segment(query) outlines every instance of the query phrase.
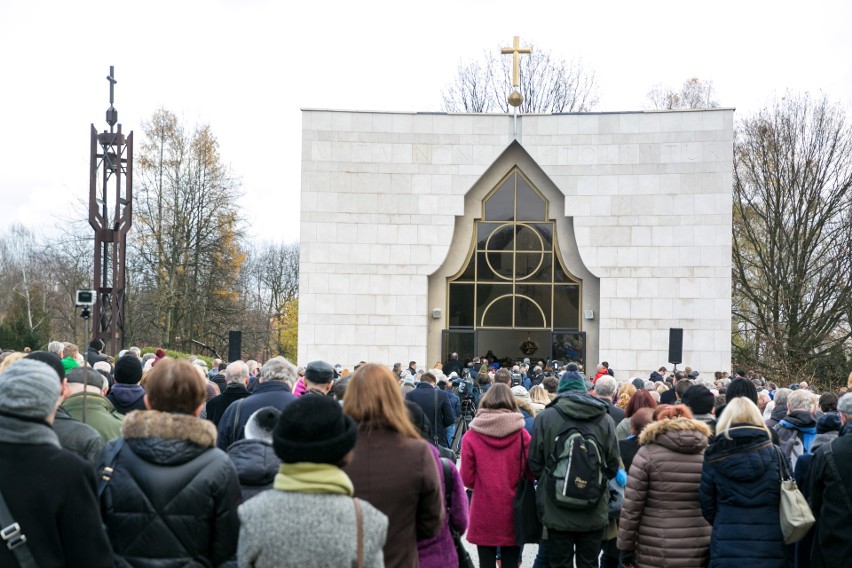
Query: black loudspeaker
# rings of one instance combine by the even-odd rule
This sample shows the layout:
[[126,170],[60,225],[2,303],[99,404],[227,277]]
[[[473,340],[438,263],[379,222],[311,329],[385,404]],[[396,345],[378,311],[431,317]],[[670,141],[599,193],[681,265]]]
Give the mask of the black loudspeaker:
[[241,330],[231,330],[229,333],[228,362],[231,362],[241,360]]
[[682,363],[683,335],[683,328],[670,328],[669,335],[669,347],[668,362],[674,364],[678,364]]

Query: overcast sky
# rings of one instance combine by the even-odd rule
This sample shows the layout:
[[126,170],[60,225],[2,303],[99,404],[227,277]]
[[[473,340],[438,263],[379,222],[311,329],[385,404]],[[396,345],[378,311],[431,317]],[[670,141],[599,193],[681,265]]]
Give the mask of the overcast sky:
[[454,77],[459,61],[480,58],[482,50],[510,44],[515,34],[566,58],[580,57],[597,73],[601,111],[640,110],[650,87],[659,82],[677,86],[691,75],[713,81],[721,105],[747,115],[784,90],[823,92],[852,110],[852,2],[722,1],[700,3],[679,1],[568,1],[436,0],[429,2],[373,1],[153,0],[130,2],[0,0],[0,104],[0,230],[15,222],[44,230],[66,218],[87,216],[77,202],[87,199],[89,124],[103,131],[108,98],[108,66],[116,66],[116,107],[125,131],[136,129],[160,106],[174,111],[185,124],[208,123],[219,140],[222,157],[242,183],[242,203],[254,238],[287,242],[298,239],[301,108],[418,111],[440,111],[441,91]]

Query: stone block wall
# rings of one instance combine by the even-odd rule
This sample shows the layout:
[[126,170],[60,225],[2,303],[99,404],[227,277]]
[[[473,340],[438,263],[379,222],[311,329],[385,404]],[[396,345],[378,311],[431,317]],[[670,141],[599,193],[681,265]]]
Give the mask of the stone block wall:
[[428,278],[446,259],[457,216],[465,215],[465,194],[515,139],[565,195],[565,215],[573,218],[574,233],[583,263],[600,280],[599,353],[588,355],[609,361],[616,372],[644,376],[667,361],[668,328],[684,327],[684,362],[707,374],[730,367],[731,182],[732,176],[733,110],[717,110],[520,116],[516,128],[511,116],[353,112],[303,110],[302,150],[299,363],[319,358],[350,367],[360,359],[390,364],[412,360],[429,367],[439,346],[427,345],[427,334],[436,321],[429,318]]

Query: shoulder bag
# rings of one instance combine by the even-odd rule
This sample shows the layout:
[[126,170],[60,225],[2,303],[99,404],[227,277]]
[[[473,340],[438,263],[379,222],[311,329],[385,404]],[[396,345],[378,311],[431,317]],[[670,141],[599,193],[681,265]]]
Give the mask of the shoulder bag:
[[357,539],[357,559],[352,562],[353,568],[363,568],[363,515],[360,500],[357,498],[353,498],[353,501],[356,513]]
[[433,445],[437,448],[440,458],[452,460],[455,464],[459,456],[451,449],[446,447],[438,434],[438,390],[435,388],[434,397],[434,412],[433,416],[434,420],[433,425],[435,431],[433,434]]
[[852,511],[852,501],[844,483],[844,479],[837,468],[833,452],[833,441],[828,444],[825,451],[827,463],[833,475],[837,480],[848,510]]
[[780,480],[780,499],[779,506],[780,524],[785,544],[792,544],[802,539],[814,524],[815,520],[811,510],[806,500],[800,491],[788,468],[786,460],[780,451],[776,446],[776,452],[778,456]]
[[111,480],[114,473],[115,466],[119,455],[125,444],[125,440],[123,437],[119,437],[104,461],[104,466],[100,472],[100,477],[98,481],[97,494],[100,499],[105,490],[107,485]]
[[27,543],[27,539],[21,528],[17,522],[15,522],[1,492],[0,495],[0,537],[5,545],[12,554],[20,568],[39,568]]
[[525,454],[525,446],[523,438],[523,429],[520,433],[520,473],[513,502],[513,513],[516,544],[520,546],[529,543],[537,543],[542,537],[542,526],[539,519],[536,504],[535,483],[526,476],[527,468],[527,460]]
[[461,539],[461,534],[454,528],[450,518],[451,513],[453,486],[454,488],[452,470],[455,466],[451,460],[442,457],[441,461],[444,478],[445,492],[445,500],[448,525],[458,557],[458,564],[459,568],[474,568],[474,564]]

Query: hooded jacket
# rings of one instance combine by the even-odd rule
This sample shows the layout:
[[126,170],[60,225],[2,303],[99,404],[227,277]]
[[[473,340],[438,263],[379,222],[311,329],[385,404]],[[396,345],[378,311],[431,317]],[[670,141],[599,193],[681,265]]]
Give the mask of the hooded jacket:
[[[473,491],[470,506],[470,520],[466,538],[470,543],[483,546],[516,546],[513,511],[513,499],[523,466],[524,472],[530,445],[530,436],[524,428],[523,415],[506,410],[481,409],[471,422],[470,429],[462,439],[461,477],[465,486]],[[523,456],[520,450],[523,441]]]
[[797,439],[802,440],[803,448],[802,454],[810,452],[813,439],[817,433],[816,426],[817,423],[814,414],[806,410],[795,410],[790,412],[781,420],[777,424],[774,429],[777,433],[780,446],[786,458],[791,461],[791,466],[795,469],[796,461],[798,456],[793,454],[793,447]]
[[228,448],[227,453],[236,468],[241,488],[242,500],[245,501],[262,491],[272,488],[275,476],[278,472],[281,461],[275,453],[271,443],[256,439],[245,439],[234,443]]
[[546,472],[546,467],[552,466],[553,440],[571,424],[584,432],[593,435],[601,447],[605,464],[605,473],[608,480],[614,478],[618,470],[620,460],[614,424],[603,401],[587,393],[576,391],[569,391],[560,394],[554,401],[535,417],[529,455],[529,465],[532,475],[539,480],[539,493],[543,487],[542,500],[543,526],[561,531],[584,532],[605,528],[608,523],[607,507],[608,501],[603,495],[597,506],[590,510],[570,510],[557,505],[555,499],[555,483]]
[[709,568],[782,568],[786,566],[783,538],[779,520],[780,485],[779,464],[780,454],[771,441],[767,432],[761,428],[745,424],[730,427],[728,437],[721,433],[705,451],[699,498],[703,516],[712,526]]
[[[236,553],[239,523],[236,509],[240,499],[240,490],[235,468],[223,451],[216,449],[216,431],[212,423],[193,416],[152,411],[130,413],[121,428],[125,444],[115,460],[113,476],[101,497],[103,518],[115,553],[126,565],[140,568],[202,566],[218,566],[232,558]],[[117,440],[108,443],[103,456],[109,456]],[[98,471],[107,464],[101,463]]]
[[132,384],[114,383],[106,397],[112,404],[116,411],[121,414],[125,415],[134,410],[146,410],[144,399],[145,391],[143,387],[137,384]]
[[774,429],[777,424],[787,415],[787,406],[786,401],[784,403],[776,404],[771,411],[770,418],[766,420],[766,424],[770,429]]
[[673,418],[651,423],[640,434],[640,447],[630,468],[620,519],[617,543],[619,550],[635,550],[636,566],[640,568],[700,568],[707,565],[711,531],[711,527],[703,517],[698,497],[705,450],[711,431],[705,423],[686,418]]

